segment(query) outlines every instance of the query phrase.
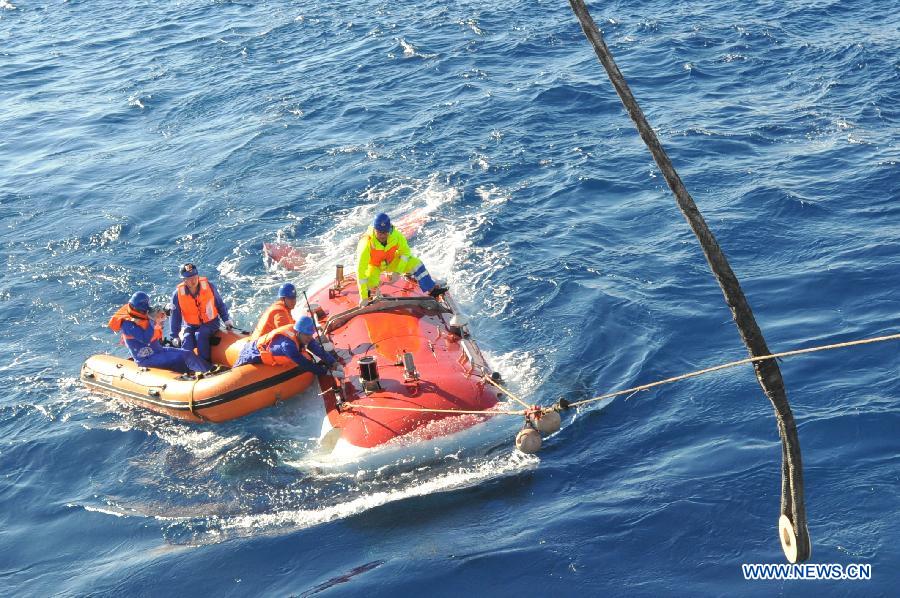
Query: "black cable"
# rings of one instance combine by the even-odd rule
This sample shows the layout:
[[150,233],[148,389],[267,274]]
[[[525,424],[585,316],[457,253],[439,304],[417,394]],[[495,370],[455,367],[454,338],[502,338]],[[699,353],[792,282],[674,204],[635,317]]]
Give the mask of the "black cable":
[[[771,354],[738,281],[725,256],[636,101],[624,77],[615,62],[583,0],[568,0],[606,73],[675,196],[677,204],[700,243],[709,265],[722,290],[726,302],[730,308],[741,337],[752,357]],[[796,540],[796,558],[790,560],[803,561],[808,559],[811,551],[804,500],[802,461],[796,424],[787,398],[781,373],[775,360],[764,360],[753,364],[759,383],[775,410],[779,433],[782,441],[782,481],[781,514],[790,520]],[[788,555],[786,543],[782,538],[783,547]]]

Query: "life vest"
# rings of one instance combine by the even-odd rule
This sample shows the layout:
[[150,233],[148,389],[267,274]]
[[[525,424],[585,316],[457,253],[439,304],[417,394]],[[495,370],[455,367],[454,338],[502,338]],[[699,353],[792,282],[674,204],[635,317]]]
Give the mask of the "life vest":
[[196,326],[212,321],[219,316],[215,303],[215,297],[207,277],[199,277],[199,288],[196,297],[190,294],[185,282],[180,283],[177,288],[178,302],[183,321],[189,325]]
[[[126,302],[111,318],[108,325],[114,332],[121,332],[122,323],[127,320],[132,322],[145,330],[149,329],[150,323],[149,316],[132,308],[130,304]],[[155,325],[153,335],[150,342],[158,341],[163,338],[161,326]],[[122,333],[122,341],[134,340],[133,336]]]
[[261,317],[251,336],[251,339],[256,339],[273,330],[278,327],[275,321],[277,316],[280,316],[287,321],[291,326],[295,323],[290,309],[287,308],[283,301],[279,299],[271,305]]
[[299,351],[303,356],[312,361],[312,357],[299,339],[299,336],[292,324],[279,327],[265,334],[256,341],[262,363],[266,365],[278,365],[291,366],[296,365],[294,361],[287,356],[277,355],[273,355],[269,349],[276,336],[283,336],[292,340],[297,346]]
[[396,229],[392,229],[387,241],[388,246],[383,249],[379,247],[380,243],[377,240],[375,230],[370,228],[369,235],[370,265],[383,269],[392,262],[399,248],[399,244],[390,245],[393,236]]

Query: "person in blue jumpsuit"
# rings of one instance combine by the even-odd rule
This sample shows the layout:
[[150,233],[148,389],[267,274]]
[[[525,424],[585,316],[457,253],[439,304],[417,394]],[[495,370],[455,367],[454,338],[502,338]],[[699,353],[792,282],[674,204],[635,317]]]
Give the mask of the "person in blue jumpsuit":
[[172,296],[170,323],[170,333],[174,345],[190,350],[196,348],[199,355],[206,361],[211,361],[210,337],[220,329],[221,321],[229,331],[233,326],[227,308],[215,286],[206,278],[200,276],[196,266],[188,262],[181,267],[182,282],[178,285]]
[[[283,326],[251,342],[245,344],[234,367],[249,364],[286,365],[297,365],[305,371],[320,375],[326,375],[332,368],[337,378],[343,378],[344,372],[334,356],[328,353],[313,337],[315,333],[315,324],[309,316],[303,316],[292,326]],[[322,361],[317,363],[304,354],[308,350]],[[261,351],[259,343],[264,347]]]
[[[150,309],[148,294],[141,292],[136,292],[127,304],[117,312],[110,324],[113,329],[122,333],[126,346],[137,364],[143,367],[159,368],[183,373],[194,372],[208,372],[211,366],[192,351],[170,347],[161,346],[161,318],[155,317],[151,320],[149,313]],[[118,329],[112,324],[116,321]],[[164,319],[164,313],[159,315]]]

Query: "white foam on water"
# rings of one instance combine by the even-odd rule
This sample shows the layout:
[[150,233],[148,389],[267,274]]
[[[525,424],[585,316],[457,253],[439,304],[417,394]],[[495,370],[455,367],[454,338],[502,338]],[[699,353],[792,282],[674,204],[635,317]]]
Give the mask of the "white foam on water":
[[401,38],[399,38],[398,41],[403,49],[404,56],[411,57],[416,55],[416,51],[414,47],[410,44]]
[[220,284],[216,286],[229,309],[229,314],[239,329],[252,330],[264,309],[273,301],[279,286],[285,282],[284,271],[269,270],[262,274],[242,274],[239,269],[241,261],[248,255],[257,254],[258,239],[237,242],[232,249],[231,255],[226,257],[216,266],[216,280],[227,282],[230,289],[240,289],[239,293],[229,292]]
[[353,498],[347,501],[318,508],[283,509],[276,512],[230,516],[215,516],[203,519],[208,527],[195,538],[201,542],[205,540],[219,541],[234,535],[253,535],[257,533],[278,530],[306,528],[355,515],[393,502],[471,487],[492,479],[514,474],[536,467],[540,461],[535,457],[513,451],[508,454],[470,466],[460,467],[433,477],[388,490],[378,491]]
[[403,48],[403,57],[410,58],[416,57],[426,59],[437,57],[439,55],[432,53],[420,53],[413,45],[402,38],[396,38],[396,42]]
[[494,185],[483,185],[476,188],[476,192],[483,203],[493,206],[498,206],[503,204],[510,200],[512,196],[509,192]]
[[502,385],[515,393],[518,397],[527,402],[534,392],[543,382],[540,369],[534,355],[527,352],[517,351],[502,353],[494,353],[483,349],[486,360],[492,365],[493,369],[503,375]]
[[66,503],[66,506],[72,508],[81,508],[86,511],[99,513],[107,515],[111,515],[120,518],[129,517],[135,514],[133,513],[127,513],[121,510],[113,508],[105,508],[89,505],[84,505],[72,503]]
[[0,363],[0,372],[12,371],[16,372],[21,370],[24,365],[31,363],[42,363],[46,361],[46,357],[26,349],[26,350],[12,355],[12,361],[8,363]]
[[457,24],[468,28],[477,35],[481,36],[484,34],[483,30],[479,27],[478,22],[475,18],[468,18],[470,19],[460,20],[456,21]]
[[169,445],[179,447],[188,451],[195,457],[201,460],[205,460],[241,443],[243,439],[240,435],[224,436],[209,430],[197,430],[182,424],[161,425],[153,430],[154,434]]
[[[364,190],[360,198],[364,203],[348,210],[343,214],[336,214],[334,224],[330,229],[313,238],[289,241],[304,252],[306,258],[302,267],[291,275],[312,290],[317,290],[328,284],[333,278],[333,269],[336,264],[344,264],[346,273],[353,272],[355,268],[356,245],[376,214],[382,211],[392,215],[394,221],[413,212],[424,219],[423,231],[438,226],[436,218],[441,209],[449,205],[461,195],[458,189],[446,183],[440,175],[434,174],[424,179],[396,178],[388,180]],[[276,266],[272,270],[273,279],[283,279],[285,272]],[[422,244],[416,241],[412,241],[414,253]],[[283,242],[287,242],[282,231],[276,238]]]
[[131,404],[92,393],[86,391],[85,398],[98,405],[106,408],[107,412],[116,416],[116,421],[98,425],[87,423],[82,424],[86,429],[99,428],[123,432],[138,431],[158,438],[170,446],[182,448],[200,461],[206,462],[211,458],[224,452],[230,448],[239,444],[242,440],[241,435],[223,435],[214,428],[199,429],[184,423]]

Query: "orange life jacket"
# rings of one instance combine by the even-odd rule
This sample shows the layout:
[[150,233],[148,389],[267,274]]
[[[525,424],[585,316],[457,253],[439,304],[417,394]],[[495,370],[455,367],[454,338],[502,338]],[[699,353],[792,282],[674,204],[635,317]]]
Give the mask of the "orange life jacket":
[[[107,325],[116,333],[121,332],[122,323],[127,320],[134,323],[146,331],[150,325],[150,321],[148,315],[133,309],[129,303],[125,303],[112,317]],[[151,342],[162,340],[163,335],[160,325],[154,325],[154,330]],[[122,333],[122,341],[134,339],[132,336]]]
[[271,305],[261,317],[251,336],[251,339],[260,338],[265,334],[281,326],[294,324],[294,320],[291,313],[291,310],[286,307],[283,300],[279,299]]
[[280,355],[273,355],[270,350],[270,346],[276,336],[284,336],[292,340],[297,346],[299,351],[303,356],[312,361],[312,358],[309,353],[299,339],[299,336],[292,324],[279,327],[269,332],[261,337],[256,341],[258,350],[263,364],[268,365],[278,365],[291,366],[295,365],[294,361],[288,357]]
[[196,326],[212,321],[219,316],[215,303],[215,297],[207,277],[199,277],[199,288],[196,297],[190,294],[185,282],[180,283],[177,288],[177,294],[179,306],[183,321],[189,325]]
[[[378,242],[374,230],[369,234],[370,260],[370,264],[380,269],[382,269],[392,262],[399,248],[397,244],[381,249],[377,247]],[[391,241],[389,236],[388,242]]]

